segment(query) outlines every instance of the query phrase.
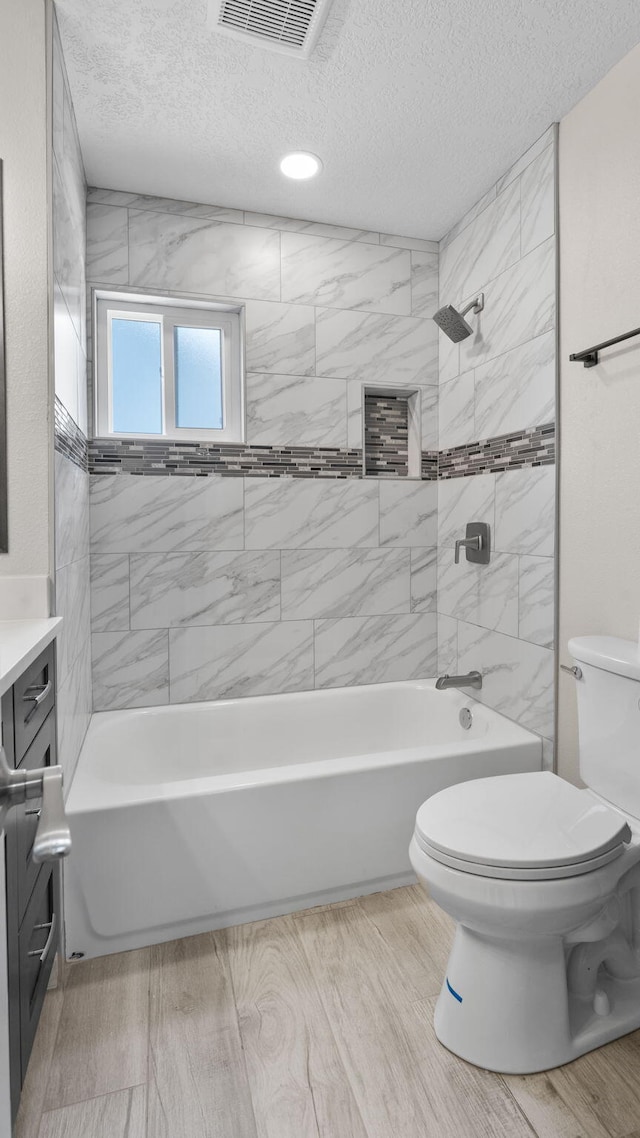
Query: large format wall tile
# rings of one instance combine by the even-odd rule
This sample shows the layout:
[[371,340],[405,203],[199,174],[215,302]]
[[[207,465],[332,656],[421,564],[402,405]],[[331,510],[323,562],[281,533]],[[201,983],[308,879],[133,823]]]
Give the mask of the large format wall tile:
[[376,481],[295,479],[282,477],[277,479],[247,479],[245,491],[246,549],[329,548],[344,548],[378,545],[378,489]]
[[91,476],[91,540],[93,553],[156,552],[187,550],[243,549],[243,479],[212,476],[205,478],[120,475]]
[[326,617],[336,617],[408,612],[410,607],[410,551],[401,549],[352,549],[323,551],[311,550],[283,550],[282,555],[282,616],[283,620]]
[[555,164],[554,145],[549,145],[521,174],[521,209],[522,213],[521,232],[522,255],[526,254],[538,245],[553,235],[555,227]]
[[458,667],[462,674],[477,668],[483,675],[483,688],[474,696],[483,702],[529,729],[549,738],[553,737],[553,651],[509,636],[458,621]]
[[442,251],[440,262],[440,304],[452,304],[458,309],[462,303],[466,303],[490,281],[520,259],[520,183],[515,183],[497,196],[493,202]]
[[555,467],[527,468],[517,471],[496,474],[495,517],[495,548],[506,552],[552,556],[554,551],[555,507]]
[[527,169],[548,146],[553,142],[555,128],[552,124],[532,145],[513,165],[498,182],[496,186],[496,192],[501,192]]
[[197,203],[120,191],[91,187],[87,191],[87,200],[89,204],[96,203],[133,209],[173,214],[181,214],[189,217],[206,218],[222,222],[244,224],[244,212],[240,210],[201,203]]
[[89,280],[103,284],[129,284],[128,238],[128,215],[126,209],[105,205],[87,204],[87,276]]
[[[453,479],[446,479],[438,483],[438,546],[454,546],[456,540],[465,537],[466,526],[468,522],[487,522],[493,529],[495,512],[495,475],[487,474]],[[507,477],[515,477],[511,472]]]
[[548,332],[475,369],[475,438],[482,439],[516,430],[531,428],[553,421],[555,417],[555,361],[556,349],[554,332]]
[[56,568],[62,567],[87,556],[89,551],[89,475],[56,450],[55,455],[55,556]]
[[476,333],[460,343],[460,366],[463,371],[495,357],[552,329],[555,323],[555,238],[550,238],[485,286],[485,306],[483,312],[473,320]]
[[278,374],[282,373],[300,376],[314,375],[315,371],[315,312],[314,307],[257,301],[248,301],[245,308],[246,330],[246,366],[249,371]]
[[111,710],[124,707],[142,707],[168,703],[168,631],[163,629],[149,631],[96,633],[92,637],[94,711]]
[[437,670],[439,674],[458,674],[458,667],[457,636],[458,622],[454,618],[438,613],[437,620],[438,660]]
[[438,308],[438,292],[439,260],[438,253],[411,251],[411,281],[412,303],[411,314],[416,317],[431,318]]
[[436,613],[320,620],[316,622],[315,651],[316,687],[322,688],[356,684],[377,683],[429,677],[435,673],[437,656]]
[[131,555],[131,629],[161,628],[185,625],[208,625],[243,622],[275,621],[280,619],[280,552],[256,552],[184,553]]
[[280,235],[276,231],[150,212],[132,211],[129,218],[130,248],[130,284],[140,286],[232,297],[280,300]]
[[454,550],[445,546],[438,551],[438,608],[441,613],[514,636],[518,636],[518,556],[493,552],[489,565],[483,565],[467,562],[463,551],[458,565],[454,564]]
[[56,703],[57,723],[58,762],[63,766],[65,793],[68,792],[93,709],[92,696],[91,645],[87,639],[64,681],[58,686]]
[[411,256],[409,251],[350,241],[331,240],[306,234],[282,233],[282,301],[406,315],[411,315]]
[[90,572],[91,578],[91,626],[93,632],[107,632],[127,630],[130,626],[129,563],[129,556],[125,554],[92,554]]
[[555,567],[553,558],[534,556],[522,556],[520,560],[519,579],[519,637],[546,647],[553,647],[554,642],[555,596]]
[[473,441],[479,437],[475,424],[475,389],[474,374],[472,370],[440,385],[438,408],[439,430],[439,449],[445,449],[458,446]]
[[306,220],[291,218],[275,215],[245,211],[245,224],[267,228],[277,229],[284,233],[304,233],[320,237],[340,239],[346,241],[355,241],[376,244],[380,243],[379,233],[366,230],[361,230]]
[[289,375],[258,374],[248,373],[246,381],[247,425],[247,442],[252,445],[291,446],[320,446],[343,447],[347,445],[347,383],[343,380],[322,379]]
[[85,557],[57,569],[55,584],[55,614],[64,618],[57,643],[57,680],[59,684],[63,683],[70,670],[87,643],[90,635],[90,590],[89,557]]
[[427,549],[418,548],[410,550],[410,607],[412,612],[428,612],[435,611],[437,606],[437,548]]
[[78,336],[82,337],[85,284],[85,251],[82,219],[75,216],[58,167],[58,162],[53,160],[53,190],[52,213],[53,237],[53,270],[54,276],[62,292]]
[[281,623],[234,625],[206,628],[173,629],[170,633],[170,668],[171,702],[228,698],[313,689],[313,625],[311,621],[290,621]]
[[430,240],[403,235],[386,234],[380,233],[379,240],[381,245],[388,245],[398,248],[402,248],[416,251],[434,253],[438,253],[438,243]]
[[316,325],[317,347],[317,373],[325,376],[350,379],[361,379],[370,383],[406,382],[437,383],[438,342],[436,325],[431,322],[410,317],[363,313],[333,309],[318,309]]
[[54,279],[53,290],[54,358],[55,393],[76,423],[86,430],[86,422],[82,422],[80,411],[81,382],[86,389],[86,361],[78,332],[74,324],[61,291]]
[[437,539],[437,483],[433,481],[409,480],[392,479],[394,480],[380,480],[379,488],[380,502],[380,522],[379,539],[381,545],[402,546],[435,546]]

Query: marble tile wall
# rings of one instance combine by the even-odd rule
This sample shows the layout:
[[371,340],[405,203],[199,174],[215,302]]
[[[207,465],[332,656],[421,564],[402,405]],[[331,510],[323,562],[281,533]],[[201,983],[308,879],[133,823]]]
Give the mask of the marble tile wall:
[[[455,346],[440,335],[439,438],[441,470],[438,493],[437,611],[440,672],[482,671],[485,679],[480,699],[543,737],[546,763],[552,762],[554,719],[554,588],[555,472],[552,428],[555,417],[556,340],[555,131],[552,127],[445,237],[440,246],[440,304],[461,305],[484,290],[485,310],[473,320],[475,334]],[[493,546],[490,565],[454,564],[454,544],[470,520],[489,522]],[[533,448],[542,465],[507,469],[502,455]],[[479,440],[494,440],[490,446],[474,446]],[[465,463],[474,473],[461,475]]]
[[[91,602],[94,708],[98,710],[429,676],[436,667],[437,485],[432,481],[361,478],[364,385],[418,390],[424,449],[437,446],[437,329],[430,318],[437,300],[438,250],[435,242],[91,188],[87,206],[87,272],[89,284],[240,301],[245,305],[247,447],[325,448],[321,462],[342,464],[350,477],[313,477],[313,455],[300,451],[294,461],[310,463],[309,478],[250,466],[256,452],[237,455],[233,467],[193,466],[199,475],[166,477],[136,465],[136,455],[100,440],[91,444],[93,471],[91,478]],[[361,471],[350,469],[353,454]]]
[[101,710],[429,676],[436,668],[436,575],[437,483],[426,481],[359,479],[332,482],[289,478],[169,477],[122,474],[91,476],[91,597],[94,709]]
[[62,764],[68,790],[92,710],[90,631],[89,484],[87,469],[87,389],[85,275],[85,209],[86,185],[75,120],[59,35],[54,13],[53,64],[53,260],[55,416],[55,612],[64,618],[57,654],[58,761]]

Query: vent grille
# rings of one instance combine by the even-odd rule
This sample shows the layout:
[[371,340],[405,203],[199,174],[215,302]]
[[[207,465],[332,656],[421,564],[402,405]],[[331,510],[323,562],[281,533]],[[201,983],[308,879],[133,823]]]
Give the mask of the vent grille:
[[308,56],[318,38],[332,0],[209,0],[209,27],[233,37],[253,41],[256,45],[300,56]]

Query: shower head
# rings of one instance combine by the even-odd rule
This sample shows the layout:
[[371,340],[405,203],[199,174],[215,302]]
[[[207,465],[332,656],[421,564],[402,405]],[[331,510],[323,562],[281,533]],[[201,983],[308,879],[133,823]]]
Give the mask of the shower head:
[[451,305],[445,305],[434,314],[433,318],[436,323],[452,342],[457,343],[466,338],[473,333],[473,328],[464,318],[467,312],[472,311],[476,315],[484,309],[484,294],[481,293],[460,312]]

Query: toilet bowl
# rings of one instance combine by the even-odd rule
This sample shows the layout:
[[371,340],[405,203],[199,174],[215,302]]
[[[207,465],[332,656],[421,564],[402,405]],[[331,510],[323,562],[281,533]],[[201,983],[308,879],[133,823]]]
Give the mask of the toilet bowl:
[[[418,879],[435,901],[458,922],[454,942],[435,1013],[435,1034],[448,1049],[478,1066],[507,1073],[529,1073],[560,1065],[640,1026],[640,818],[623,812],[610,785],[608,798],[590,788],[579,789],[548,771],[472,780],[439,792],[419,809],[409,855]],[[597,726],[602,757],[596,768],[606,784],[608,776],[599,769],[606,764],[615,772],[616,786],[629,784],[624,776],[629,764],[640,801],[640,772],[635,772],[640,741],[639,719],[640,669],[636,646],[603,638],[588,638],[570,643],[573,656],[582,663],[578,708],[588,698],[590,728]],[[625,689],[612,702],[610,688],[614,674]],[[601,689],[606,697],[599,718],[593,711]],[[607,742],[615,738],[618,750],[613,758]],[[609,712],[614,705],[617,715],[615,724]],[[618,749],[628,750],[626,763]]]

